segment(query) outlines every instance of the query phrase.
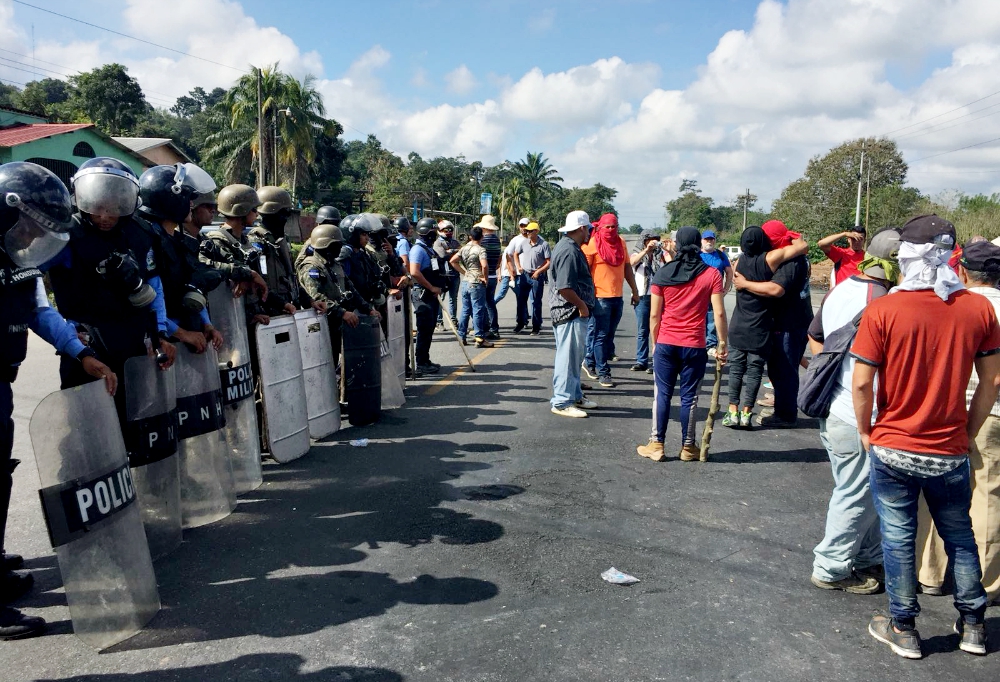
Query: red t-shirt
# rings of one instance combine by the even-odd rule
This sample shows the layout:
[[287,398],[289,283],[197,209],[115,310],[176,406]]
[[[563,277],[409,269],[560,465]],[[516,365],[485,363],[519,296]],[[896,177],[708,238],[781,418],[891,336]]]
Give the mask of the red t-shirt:
[[873,444],[915,453],[959,455],[968,453],[966,390],[976,355],[1000,348],[1000,328],[992,305],[986,297],[961,289],[944,302],[931,290],[895,293],[873,300],[865,310],[851,352],[860,361],[878,367],[877,418],[870,437]]
[[706,318],[712,294],[723,294],[723,280],[719,270],[709,267],[687,284],[666,287],[655,285],[651,285],[651,294],[663,297],[663,305],[660,325],[656,343],[693,348],[706,348]]
[[858,266],[865,256],[865,252],[831,245],[828,256],[834,265],[835,277],[835,285],[855,275],[859,274]]

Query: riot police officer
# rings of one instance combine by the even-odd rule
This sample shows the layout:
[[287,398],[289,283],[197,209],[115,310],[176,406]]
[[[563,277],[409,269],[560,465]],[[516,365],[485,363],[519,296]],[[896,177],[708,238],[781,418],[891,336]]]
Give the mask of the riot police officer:
[[[385,303],[385,296],[388,292],[388,288],[382,278],[381,271],[378,263],[367,248],[370,241],[370,236],[375,229],[380,228],[381,224],[374,215],[365,213],[355,216],[348,222],[344,232],[350,252],[346,259],[345,272],[361,295],[370,302],[375,310],[384,309]],[[375,315],[381,318],[380,313]]]
[[0,641],[35,636],[44,630],[45,620],[27,616],[5,605],[29,591],[33,583],[31,576],[13,572],[24,564],[21,557],[3,552],[6,524],[13,482],[13,472],[19,461],[12,458],[14,434],[12,385],[20,364],[26,357],[29,328],[57,349],[60,354],[74,358],[90,376],[103,379],[110,393],[115,393],[118,378],[107,366],[95,358],[95,354],[78,339],[75,327],[49,306],[39,266],[58,254],[68,244],[68,234],[72,227],[72,205],[68,190],[53,173],[33,163],[15,162],[0,166],[0,316]]
[[397,255],[395,249],[395,242],[397,235],[388,218],[383,215],[376,215],[382,225],[372,232],[366,250],[378,267],[378,274],[380,282],[380,289],[386,291],[385,300],[379,310],[382,319],[381,324],[386,337],[388,336],[387,301],[389,297],[397,299],[401,298],[403,288],[409,281],[401,259]]
[[444,263],[432,246],[437,238],[436,223],[432,218],[423,218],[417,222],[416,228],[417,238],[410,250],[409,257],[410,274],[414,282],[411,295],[416,321],[415,374],[437,373],[440,369],[440,365],[431,362],[429,352],[440,306],[439,297],[446,283]]
[[189,234],[200,239],[202,229],[211,225],[217,211],[217,199],[214,192],[199,193],[191,200],[191,210],[189,215],[183,224],[183,229]]
[[285,189],[275,186],[265,186],[256,191],[261,203],[258,210],[261,218],[261,224],[254,227],[248,232],[248,239],[252,247],[258,250],[261,255],[259,269],[268,285],[269,309],[294,314],[299,296],[299,287],[292,261],[290,248],[285,237],[285,226],[293,211],[291,196]]
[[316,222],[317,226],[326,224],[335,226],[339,226],[341,222],[341,215],[339,210],[332,206],[324,205],[318,209],[316,216]]
[[204,352],[207,343],[211,343],[218,349],[223,344],[221,334],[212,326],[207,309],[207,293],[226,280],[224,273],[199,261],[200,242],[197,238],[187,233],[180,227],[189,214],[192,197],[215,190],[215,183],[203,170],[193,164],[157,165],[145,171],[139,178],[141,203],[139,210],[154,235],[154,247],[159,275],[162,282],[167,312],[166,332],[172,337],[185,343],[196,352]]

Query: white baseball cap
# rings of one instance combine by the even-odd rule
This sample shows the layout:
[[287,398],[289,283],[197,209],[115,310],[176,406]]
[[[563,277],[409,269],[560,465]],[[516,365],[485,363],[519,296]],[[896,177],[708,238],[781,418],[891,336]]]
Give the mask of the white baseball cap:
[[571,232],[583,227],[589,227],[591,223],[589,216],[585,211],[579,210],[568,213],[563,227],[558,228],[558,232],[563,233]]
[[526,217],[521,219],[520,220],[518,224],[520,228],[527,225],[532,221],[528,218]]

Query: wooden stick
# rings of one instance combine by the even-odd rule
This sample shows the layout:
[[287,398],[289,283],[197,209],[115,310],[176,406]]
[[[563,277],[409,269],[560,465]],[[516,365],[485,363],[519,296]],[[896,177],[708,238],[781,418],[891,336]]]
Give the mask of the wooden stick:
[[722,364],[721,360],[716,359],[715,366],[715,375],[713,389],[711,397],[709,412],[706,419],[700,451],[700,461],[707,461],[712,436],[714,429],[715,416],[719,409],[719,402],[722,371],[721,373]]
[[457,325],[450,315],[450,311],[445,308],[443,302],[439,299],[439,304],[441,307],[442,317],[448,321],[448,325],[453,333],[467,361],[469,367],[472,372],[476,371],[474,364],[471,361],[471,359],[467,352],[460,336],[457,330]]

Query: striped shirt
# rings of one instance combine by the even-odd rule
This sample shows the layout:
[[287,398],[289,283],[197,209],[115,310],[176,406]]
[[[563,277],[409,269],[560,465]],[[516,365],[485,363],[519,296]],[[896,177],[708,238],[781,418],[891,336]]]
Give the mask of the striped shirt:
[[503,251],[500,241],[495,232],[484,230],[484,234],[480,244],[486,252],[488,276],[495,279]]

